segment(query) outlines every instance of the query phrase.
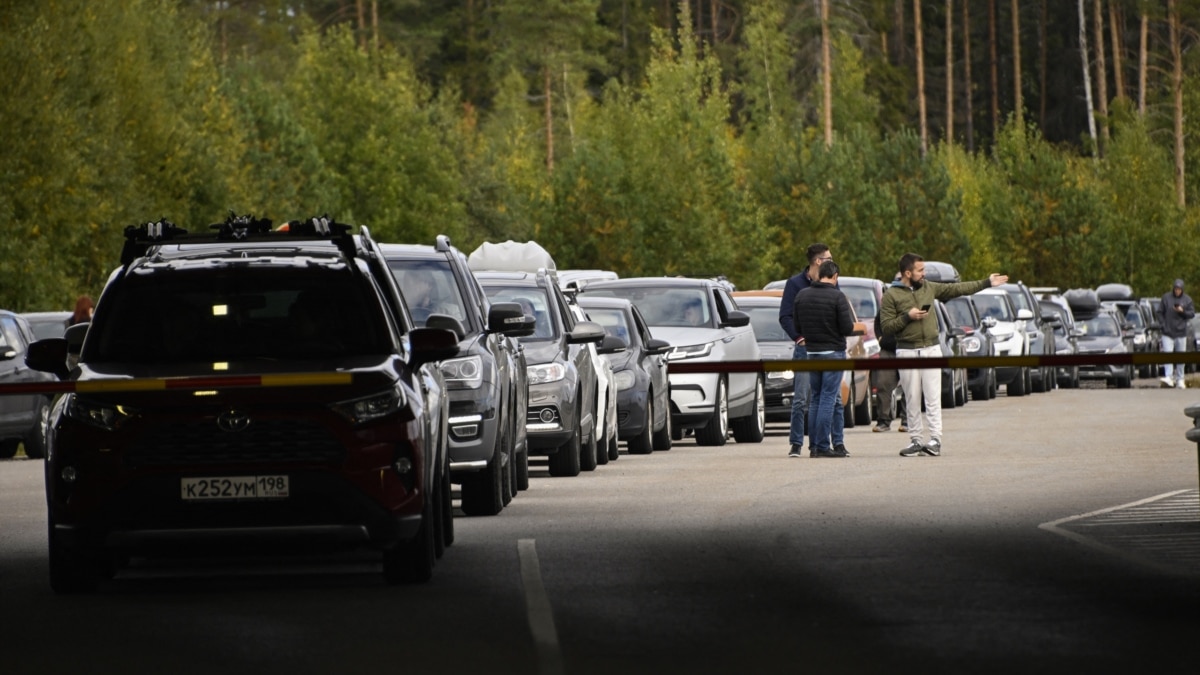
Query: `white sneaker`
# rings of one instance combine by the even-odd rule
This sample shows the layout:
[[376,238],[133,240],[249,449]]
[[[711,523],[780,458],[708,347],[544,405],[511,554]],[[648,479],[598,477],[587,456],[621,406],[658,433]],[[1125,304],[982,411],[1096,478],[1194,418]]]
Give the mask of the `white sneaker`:
[[1158,379],[1168,387],[1172,387],[1174,383],[1170,377],[1163,376]]
[[1177,388],[1182,389],[1187,389],[1185,381],[1181,379],[1177,383]]

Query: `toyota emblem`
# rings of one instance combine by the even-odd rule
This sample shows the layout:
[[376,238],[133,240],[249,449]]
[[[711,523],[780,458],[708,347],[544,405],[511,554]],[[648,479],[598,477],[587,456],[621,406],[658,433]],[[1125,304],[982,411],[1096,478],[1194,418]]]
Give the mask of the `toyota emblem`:
[[250,425],[251,421],[250,417],[245,413],[234,410],[230,410],[221,413],[217,418],[217,426],[221,429],[228,432],[239,432],[244,430]]

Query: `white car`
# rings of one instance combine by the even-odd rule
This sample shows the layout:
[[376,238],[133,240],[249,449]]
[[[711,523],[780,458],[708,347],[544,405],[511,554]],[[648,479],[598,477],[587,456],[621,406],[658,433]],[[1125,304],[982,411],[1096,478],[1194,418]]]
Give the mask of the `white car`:
[[[668,342],[673,346],[666,358],[672,363],[688,363],[760,361],[760,353],[749,315],[741,311],[726,286],[712,279],[669,277],[642,277],[589,283],[584,291],[587,295],[621,297],[635,304],[646,320],[654,337]],[[765,426],[765,401],[763,380],[760,372],[720,372],[716,368],[711,372],[669,373],[673,432],[678,440],[684,429],[694,429],[698,445],[724,446],[730,431],[737,442],[761,442]]]
[[[597,441],[597,464],[604,464],[619,457],[618,438],[617,390],[610,361],[598,351],[596,343],[588,343],[587,346],[597,374],[596,419],[602,422],[602,432]],[[591,321],[580,305],[572,303],[570,309],[578,321]]]
[[[1026,331],[1026,323],[1033,318],[1032,312],[1026,309],[1017,310],[1006,291],[996,288],[988,288],[974,294],[976,307],[983,319],[992,318],[997,323],[989,331],[993,339],[994,356],[1027,356],[1030,352],[1030,338]],[[996,367],[997,383],[1007,384],[1006,393],[1011,396],[1022,396],[1032,391],[1032,374],[1027,366]]]

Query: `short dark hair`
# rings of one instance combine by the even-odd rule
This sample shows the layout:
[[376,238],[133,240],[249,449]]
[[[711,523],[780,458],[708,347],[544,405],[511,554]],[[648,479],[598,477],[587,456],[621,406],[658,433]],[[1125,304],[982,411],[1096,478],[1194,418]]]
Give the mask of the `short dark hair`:
[[831,279],[840,273],[840,269],[837,263],[832,260],[826,260],[819,267],[819,279]]
[[911,271],[915,268],[915,263],[924,260],[920,255],[913,253],[906,253],[899,259],[899,270],[901,274],[907,271]]
[[830,250],[827,245],[818,242],[810,245],[807,249],[806,253],[808,262],[810,265],[814,262],[824,253]]

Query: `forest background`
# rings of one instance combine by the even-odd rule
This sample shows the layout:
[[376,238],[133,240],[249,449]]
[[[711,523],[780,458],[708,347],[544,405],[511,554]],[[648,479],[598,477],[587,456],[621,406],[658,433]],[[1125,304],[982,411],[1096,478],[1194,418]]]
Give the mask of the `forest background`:
[[22,311],[69,308],[78,293],[97,294],[118,259],[124,226],[165,218],[196,232],[234,212],[284,220],[323,214],[369,228],[382,241],[428,243],[444,232],[465,252],[484,241],[537,240],[566,268],[604,268],[631,275],[727,275],[739,288],[755,288],[799,270],[808,243],[827,242],[846,274],[891,279],[899,256],[908,251],[955,264],[970,279],[998,270],[1029,284],[1068,288],[1123,281],[1141,294],[1160,295],[1177,276],[1199,285],[1196,189],[1200,184],[1200,61],[1196,56],[1200,0],[167,0],[17,0],[0,4],[0,222],[0,307]]

